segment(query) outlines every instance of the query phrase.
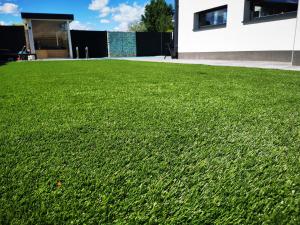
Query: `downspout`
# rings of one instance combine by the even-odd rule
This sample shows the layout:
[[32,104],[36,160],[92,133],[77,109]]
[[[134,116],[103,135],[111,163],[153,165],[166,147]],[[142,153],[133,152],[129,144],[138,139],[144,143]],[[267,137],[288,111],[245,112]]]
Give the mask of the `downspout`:
[[178,44],[179,28],[179,0],[175,0],[175,19],[174,36],[174,44],[175,58],[178,58]]
[[294,64],[295,54],[295,49],[297,37],[298,24],[299,20],[300,12],[299,14],[300,8],[298,4],[297,14],[295,28],[294,37],[293,46],[292,53],[291,62],[292,66]]

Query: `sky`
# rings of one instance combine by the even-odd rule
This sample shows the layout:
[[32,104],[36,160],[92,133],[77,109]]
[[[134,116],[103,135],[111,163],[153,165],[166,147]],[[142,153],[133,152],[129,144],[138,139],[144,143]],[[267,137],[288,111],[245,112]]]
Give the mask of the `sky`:
[[[75,18],[71,25],[71,29],[90,30],[113,30],[126,31],[131,23],[139,20],[144,11],[145,5],[151,0],[0,0],[0,25],[18,24],[23,23],[19,12],[49,13],[59,13],[74,14]],[[175,0],[166,0],[167,3],[173,3]]]

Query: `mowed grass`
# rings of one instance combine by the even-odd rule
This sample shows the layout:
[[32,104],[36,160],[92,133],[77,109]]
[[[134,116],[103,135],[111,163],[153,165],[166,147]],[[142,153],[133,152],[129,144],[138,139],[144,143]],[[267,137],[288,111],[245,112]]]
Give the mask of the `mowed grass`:
[[0,224],[223,224],[300,224],[300,72],[193,65],[183,65],[103,60],[93,61],[10,63],[0,67]]

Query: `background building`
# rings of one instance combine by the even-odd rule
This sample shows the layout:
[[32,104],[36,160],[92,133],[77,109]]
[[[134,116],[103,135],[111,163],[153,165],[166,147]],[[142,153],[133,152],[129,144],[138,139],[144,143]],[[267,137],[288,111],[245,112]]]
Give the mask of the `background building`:
[[72,46],[70,30],[69,26],[70,22],[74,20],[74,16],[70,14],[53,14],[31,13],[21,13],[21,16],[24,22],[25,28],[25,32],[26,42],[27,48],[31,50],[31,54],[32,53],[36,54],[38,59],[51,58],[73,58]]

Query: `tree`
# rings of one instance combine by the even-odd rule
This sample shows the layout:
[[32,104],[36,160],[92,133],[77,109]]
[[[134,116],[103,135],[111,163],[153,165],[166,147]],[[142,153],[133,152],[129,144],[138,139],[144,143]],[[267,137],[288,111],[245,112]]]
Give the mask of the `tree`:
[[130,24],[129,29],[129,31],[134,32],[142,32],[147,31],[145,24],[141,21],[140,21]]
[[147,31],[152,32],[164,32],[168,31],[173,30],[173,20],[172,22],[173,16],[173,8],[171,4],[167,4],[164,0],[151,0],[151,1],[145,8],[145,12],[143,16],[142,14],[142,21],[145,25]]

